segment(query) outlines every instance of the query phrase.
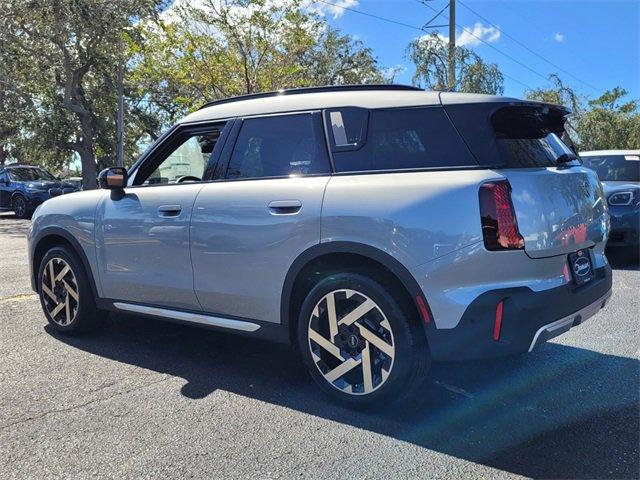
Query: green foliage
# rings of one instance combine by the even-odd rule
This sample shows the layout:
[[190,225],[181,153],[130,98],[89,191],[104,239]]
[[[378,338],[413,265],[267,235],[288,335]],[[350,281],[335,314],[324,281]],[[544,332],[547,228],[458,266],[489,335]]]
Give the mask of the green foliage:
[[532,100],[564,106],[570,109],[572,113],[568,118],[566,125],[567,130],[572,140],[577,143],[578,135],[577,128],[581,118],[584,114],[586,109],[586,97],[576,93],[572,87],[564,84],[560,77],[556,74],[552,74],[548,77],[553,86],[546,88],[539,88],[525,92],[525,98]]
[[640,113],[638,109],[638,101],[621,102],[627,94],[626,90],[618,87],[603,93],[600,97],[590,100],[583,96],[576,93],[572,87],[564,84],[557,74],[553,74],[549,77],[553,85],[545,89],[541,88],[526,92],[526,98],[538,101],[566,106],[572,110],[572,114],[568,119],[567,125],[571,137],[581,150],[624,149],[640,149]]
[[129,45],[132,57],[128,81],[140,101],[137,108],[146,113],[148,119],[156,119],[155,127],[170,124],[207,101],[236,95],[304,86],[356,83],[379,83],[385,79],[371,50],[352,38],[327,25],[320,17],[304,9],[302,1],[276,2],[261,0],[203,0],[194,6],[186,2],[176,4],[162,22],[142,24],[137,30],[138,40]]
[[617,87],[612,90],[607,91],[599,97],[589,102],[590,110],[582,116],[578,130],[581,141],[581,149],[586,150],[615,149],[640,149],[640,113],[637,100],[620,103],[627,94],[627,90]]
[[24,112],[19,112],[18,129],[9,141],[11,154],[19,160],[59,167],[75,156],[81,158],[85,187],[95,186],[97,164],[110,163],[114,151],[115,97],[114,80],[118,63],[123,60],[122,37],[131,27],[132,19],[154,15],[157,2],[150,0],[12,0],[3,6],[3,15],[0,20],[0,33],[3,58],[16,59],[7,75],[16,91],[29,101],[30,107]]
[[[416,69],[413,78],[413,84],[440,91],[450,89],[448,43],[438,32],[412,41],[407,48],[407,56],[414,64]],[[456,74],[456,84],[453,90],[461,92],[493,94],[503,94],[504,77],[496,64],[488,64],[477,54],[466,47],[456,46],[455,52]]]

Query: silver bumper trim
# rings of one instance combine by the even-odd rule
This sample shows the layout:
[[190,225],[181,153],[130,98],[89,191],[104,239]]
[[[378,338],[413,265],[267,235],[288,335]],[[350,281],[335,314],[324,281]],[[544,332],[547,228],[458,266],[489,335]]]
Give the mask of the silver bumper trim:
[[528,352],[531,352],[535,347],[541,334],[546,331],[552,335],[546,339],[552,338],[570,329],[574,324],[576,317],[580,316],[580,323],[582,323],[589,318],[596,314],[602,308],[604,303],[612,296],[612,290],[609,290],[608,292],[597,300],[585,307],[569,315],[551,323],[544,325],[537,330],[529,347]]

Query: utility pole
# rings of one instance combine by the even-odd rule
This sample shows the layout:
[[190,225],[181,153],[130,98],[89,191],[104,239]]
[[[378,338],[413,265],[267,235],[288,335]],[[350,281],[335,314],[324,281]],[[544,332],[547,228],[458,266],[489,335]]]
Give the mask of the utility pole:
[[449,5],[449,50],[448,54],[449,58],[448,72],[449,82],[449,90],[454,90],[456,86],[456,59],[455,61],[456,38],[455,5],[455,0],[450,0]]
[[117,127],[117,143],[116,166],[124,167],[124,84],[124,61],[122,58],[122,53],[124,46],[122,42],[120,42],[121,47],[117,73],[117,121],[116,119]]

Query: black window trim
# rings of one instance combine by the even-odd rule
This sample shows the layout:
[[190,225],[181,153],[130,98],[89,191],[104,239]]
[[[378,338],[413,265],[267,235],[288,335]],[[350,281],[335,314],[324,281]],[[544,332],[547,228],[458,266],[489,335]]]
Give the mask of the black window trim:
[[[282,179],[293,178],[323,177],[330,176],[334,173],[332,158],[326,140],[326,133],[323,125],[322,114],[322,110],[294,110],[294,111],[249,115],[237,117],[233,130],[227,139],[224,150],[220,157],[220,166],[221,172],[220,176],[215,179],[216,182],[231,182]],[[312,122],[316,139],[323,144],[327,159],[328,172],[299,175],[292,177],[289,175],[243,178],[227,178],[228,169],[232,154],[235,149],[241,128],[245,120],[261,118],[279,117],[308,114],[312,116]]]
[[[378,111],[381,110],[389,110],[392,108],[387,108],[371,109],[363,107],[353,106],[343,106],[339,107],[334,107],[323,109],[322,114],[325,131],[327,132],[327,143],[328,149],[331,153],[349,151],[357,151],[361,149],[366,145],[369,131],[369,125],[371,113],[372,110]],[[334,137],[333,130],[329,121],[330,112],[352,109],[362,110],[366,112],[366,116],[364,122],[362,140],[357,144],[337,145]]]
[[[138,179],[141,175],[150,174],[166,159],[168,155],[181,145],[185,140],[200,132],[206,132],[217,126],[223,125],[218,142],[225,144],[235,120],[215,120],[193,124],[178,124],[167,131],[134,165],[130,170],[127,188],[148,188],[152,187],[182,185],[181,183],[165,184],[145,184],[138,183]],[[199,183],[208,183],[216,179],[205,179],[205,174],[213,170],[214,176],[217,171],[213,166],[221,157],[215,147],[204,166],[203,179]],[[190,182],[183,185],[193,184]]]

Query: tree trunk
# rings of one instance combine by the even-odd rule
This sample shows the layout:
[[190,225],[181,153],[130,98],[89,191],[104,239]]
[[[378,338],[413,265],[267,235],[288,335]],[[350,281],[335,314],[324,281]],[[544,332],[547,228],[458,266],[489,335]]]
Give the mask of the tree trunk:
[[97,186],[97,171],[93,145],[93,128],[91,116],[90,114],[85,114],[83,115],[79,115],[80,118],[82,134],[81,147],[78,151],[80,155],[82,169],[83,187],[86,190],[95,189]]

